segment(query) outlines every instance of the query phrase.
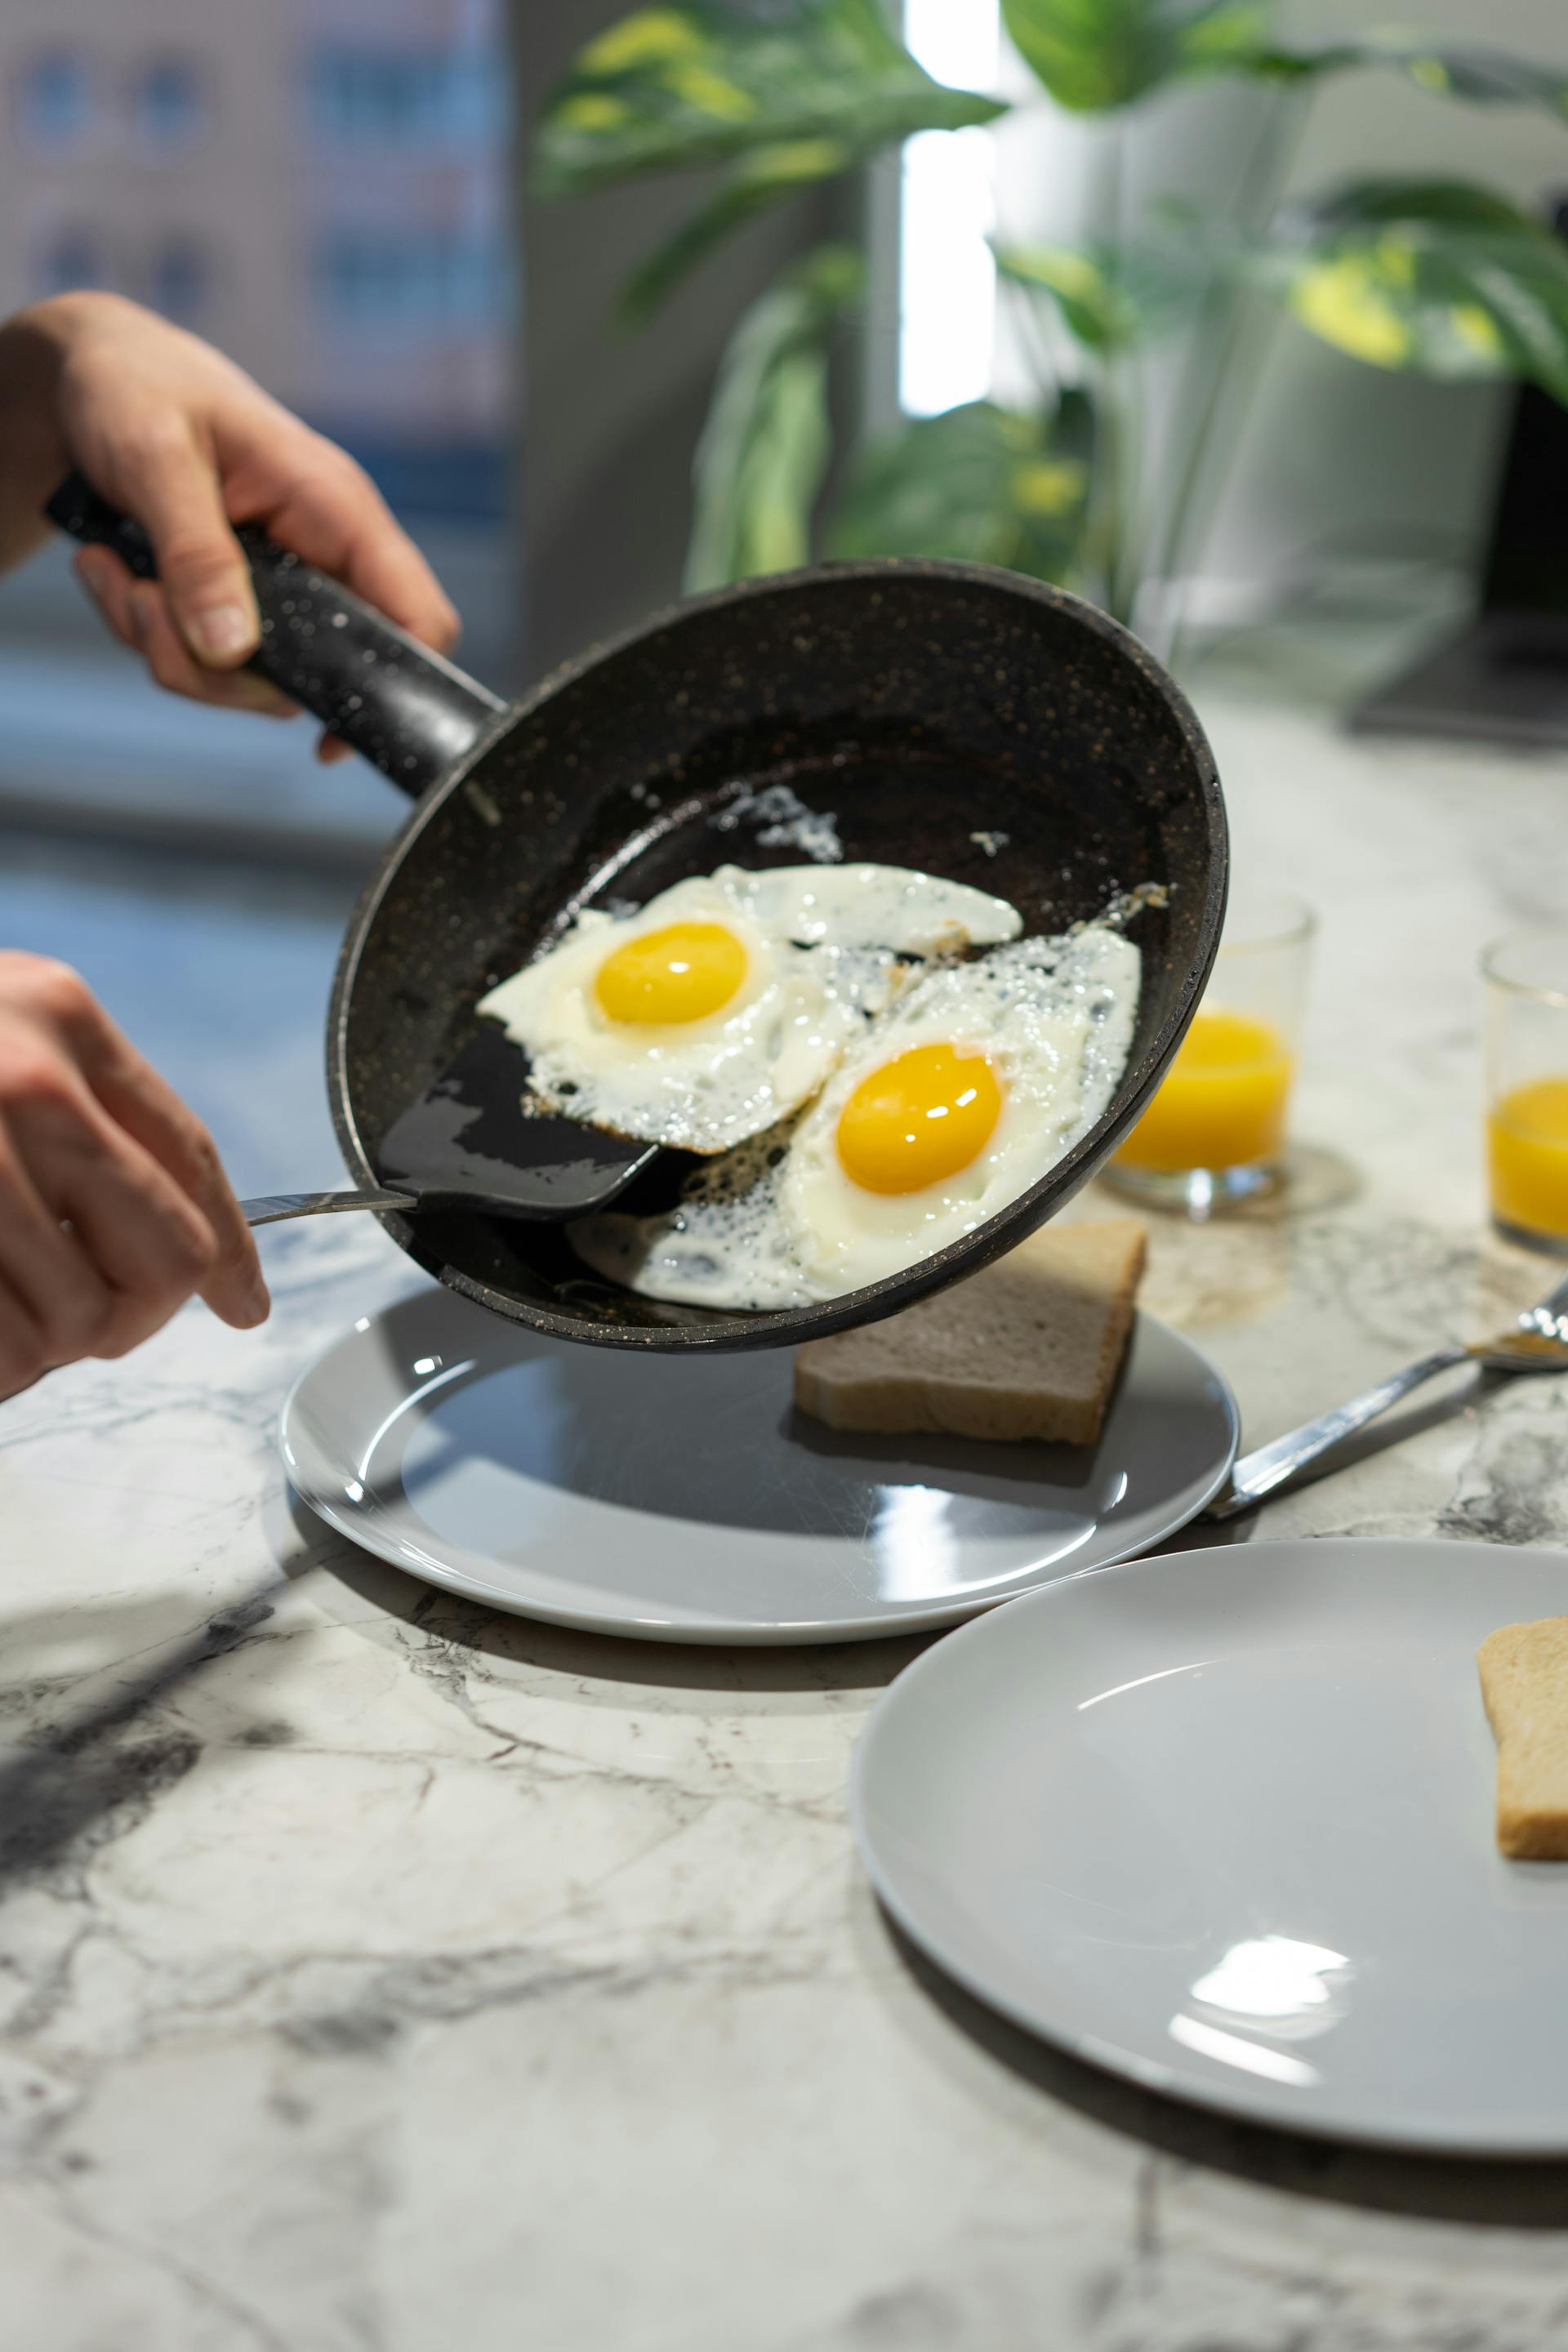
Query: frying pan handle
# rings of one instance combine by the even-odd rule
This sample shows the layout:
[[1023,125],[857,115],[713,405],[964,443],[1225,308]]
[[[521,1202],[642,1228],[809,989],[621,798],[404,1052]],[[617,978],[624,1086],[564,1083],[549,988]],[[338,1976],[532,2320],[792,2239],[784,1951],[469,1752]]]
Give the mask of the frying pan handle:
[[[348,742],[411,797],[417,797],[468,752],[507,706],[463,672],[416,641],[335,580],[274,542],[254,525],[240,524],[236,530],[251,569],[261,627],[259,648],[246,667],[260,674]],[[56,525],[84,543],[109,545],[139,578],[156,577],[153,551],[142,527],[108,504],[80,473],[72,473],[49,499],[45,511]]]

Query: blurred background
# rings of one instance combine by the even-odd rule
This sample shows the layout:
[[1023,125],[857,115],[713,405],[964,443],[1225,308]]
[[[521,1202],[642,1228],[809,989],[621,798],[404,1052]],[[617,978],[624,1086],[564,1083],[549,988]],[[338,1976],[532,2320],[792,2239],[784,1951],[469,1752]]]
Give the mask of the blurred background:
[[[208,337],[363,461],[433,560],[465,616],[464,660],[492,687],[515,692],[569,654],[693,585],[826,551],[968,552],[1064,579],[1107,602],[1181,667],[1198,697],[1252,696],[1336,731],[1355,719],[1508,740],[1562,740],[1556,613],[1568,610],[1568,531],[1531,557],[1529,661],[1511,638],[1504,691],[1476,667],[1481,714],[1379,709],[1378,692],[1466,621],[1498,567],[1499,499],[1529,447],[1525,528],[1568,482],[1555,430],[1568,381],[1568,265],[1547,224],[1568,186],[1568,24],[1555,0],[1424,0],[1418,37],[1373,43],[1357,0],[1196,7],[1193,42],[1111,70],[1095,8],[1007,0],[743,0],[689,9],[577,0],[8,0],[0,18],[0,311],[72,286],[112,287]],[[68,955],[217,1128],[243,1190],[330,1181],[335,1163],[315,1068],[331,955],[353,892],[401,808],[360,763],[321,771],[306,729],[229,718],[163,698],[100,629],[58,549],[0,584],[0,939]]]

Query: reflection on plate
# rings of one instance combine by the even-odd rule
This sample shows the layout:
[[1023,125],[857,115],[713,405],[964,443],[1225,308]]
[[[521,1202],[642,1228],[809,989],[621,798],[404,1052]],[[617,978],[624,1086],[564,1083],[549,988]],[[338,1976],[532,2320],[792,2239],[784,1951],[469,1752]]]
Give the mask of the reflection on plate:
[[788,1351],[647,1359],[542,1339],[443,1291],[430,1290],[352,1331],[300,1378],[283,1409],[280,1443],[290,1479],[311,1507],[354,1541],[411,1572],[501,1609],[616,1633],[671,1640],[798,1643],[876,1637],[950,1623],[1046,1580],[1131,1556],[1185,1525],[1224,1482],[1237,1442],[1236,1408],[1223,1380],[1187,1340],[1141,1316],[1099,1446],[1092,1449],[840,1435],[795,1412]]
[[878,1706],[856,1754],[856,1834],[878,1891],[899,1921],[955,1979],[1020,2023],[1140,2083],[1244,2116],[1309,2131],[1428,2149],[1502,2154],[1568,2154],[1568,2041],[1562,2032],[1563,1952],[1568,1949],[1568,1864],[1506,1864],[1493,1847],[1494,1748],[1479,1696],[1474,1651],[1495,1626],[1568,1610],[1568,1555],[1477,1544],[1321,1538],[1171,1554],[1036,1592],[918,1659]]

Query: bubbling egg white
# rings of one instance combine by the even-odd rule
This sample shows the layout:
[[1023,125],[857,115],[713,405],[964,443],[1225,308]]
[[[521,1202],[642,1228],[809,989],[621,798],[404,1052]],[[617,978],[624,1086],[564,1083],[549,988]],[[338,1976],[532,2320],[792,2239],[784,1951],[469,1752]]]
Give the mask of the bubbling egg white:
[[1065,937],[1020,940],[969,962],[926,971],[847,1050],[814,1103],[792,1122],[702,1170],[676,1210],[649,1220],[610,1212],[568,1227],[574,1248],[595,1270],[646,1296],[678,1303],[743,1309],[777,1308],[831,1298],[901,1272],[990,1220],[1047,1174],[1104,1115],[1129,1058],[1141,985],[1140,953],[1118,930],[1094,924]]
[[886,1010],[910,976],[906,958],[938,959],[1017,937],[1022,919],[1009,904],[973,888],[902,868],[864,864],[827,868],[813,866],[748,872],[731,866],[671,887],[628,917],[585,909],[560,943],[483,997],[478,1010],[498,1019],[530,1055],[532,1090],[553,1107],[616,1133],[715,1155],[773,1126],[816,1095],[871,1017]]

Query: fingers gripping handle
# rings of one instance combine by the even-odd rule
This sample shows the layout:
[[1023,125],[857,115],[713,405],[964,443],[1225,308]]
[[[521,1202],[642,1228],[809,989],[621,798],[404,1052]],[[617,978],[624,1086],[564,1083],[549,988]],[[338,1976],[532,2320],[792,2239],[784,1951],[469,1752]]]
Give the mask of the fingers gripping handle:
[[[416,797],[468,751],[507,706],[447,660],[419,644],[334,579],[275,543],[255,526],[241,524],[236,532],[250,565],[261,625],[261,645],[248,665],[322,721],[411,796]],[[45,511],[56,525],[84,543],[107,545],[139,578],[156,578],[154,553],[142,527],[107,504],[81,474],[72,474],[51,498]]]

